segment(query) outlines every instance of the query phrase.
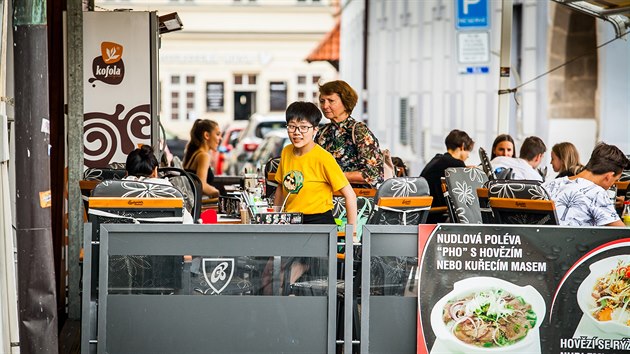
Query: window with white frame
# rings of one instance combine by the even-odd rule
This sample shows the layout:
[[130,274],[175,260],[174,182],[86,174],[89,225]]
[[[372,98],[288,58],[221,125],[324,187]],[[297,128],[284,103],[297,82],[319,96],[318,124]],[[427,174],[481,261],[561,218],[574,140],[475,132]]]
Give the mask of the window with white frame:
[[297,100],[304,101],[309,101],[317,103],[319,98],[319,82],[321,79],[321,75],[315,74],[299,74],[296,79],[296,88]]
[[183,117],[189,119],[196,116],[195,108],[196,110],[196,77],[193,75],[181,75],[175,74],[170,76],[170,110],[171,108],[170,116],[172,120],[177,120]]

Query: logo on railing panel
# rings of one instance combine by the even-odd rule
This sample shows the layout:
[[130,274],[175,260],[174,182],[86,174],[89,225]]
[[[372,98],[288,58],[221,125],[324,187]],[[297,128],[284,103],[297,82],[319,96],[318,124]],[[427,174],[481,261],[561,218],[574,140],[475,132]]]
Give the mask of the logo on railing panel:
[[232,279],[234,272],[234,258],[203,258],[203,271],[204,277],[209,286],[214,292],[214,294],[219,294],[228,286]]

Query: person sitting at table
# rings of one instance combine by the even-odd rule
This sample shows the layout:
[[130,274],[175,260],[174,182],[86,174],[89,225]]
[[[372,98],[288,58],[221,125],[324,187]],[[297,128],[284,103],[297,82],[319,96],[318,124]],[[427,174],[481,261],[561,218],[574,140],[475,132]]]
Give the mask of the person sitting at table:
[[[150,145],[142,145],[142,146],[130,152],[127,157],[125,167],[127,174],[123,179],[126,180],[145,182],[156,184],[173,187],[169,180],[158,178],[158,169],[159,163],[153,149]],[[192,224],[193,220],[192,216],[185,207],[183,210],[183,223],[188,224]]]
[[499,134],[495,139],[492,146],[490,159],[494,159],[495,157],[500,156],[512,157],[516,158],[515,154],[516,146],[514,141],[512,137],[508,134]]
[[558,173],[557,178],[568,176],[568,177],[573,176],[580,172],[583,167],[579,161],[579,154],[576,147],[571,142],[561,142],[553,146],[551,150],[551,164],[554,171]]
[[[445,143],[447,152],[443,154],[438,154],[427,163],[420,175],[426,179],[430,190],[430,194],[433,198],[432,207],[439,207],[446,206],[446,201],[441,186],[441,178],[445,176],[445,170],[450,167],[466,167],[464,162],[469,156],[474,146],[474,142],[466,132],[455,129],[450,132],[445,139]],[[426,223],[433,223],[444,222],[445,218],[441,215],[430,213]]]
[[308,102],[293,102],[286,110],[287,129],[291,143],[283,148],[275,179],[279,186],[274,199],[274,205],[285,205],[284,210],[288,212],[300,212],[304,214],[303,219],[304,224],[336,224],[332,213],[333,205],[332,197],[334,192],[339,191],[344,198],[347,211],[347,222],[352,225],[356,225],[356,196],[348,180],[332,155],[314,142],[314,137],[318,130],[318,125],[321,119],[321,113],[315,104]]
[[200,179],[202,186],[202,191],[204,195],[212,198],[216,198],[220,195],[220,190],[212,185],[214,178],[211,161],[212,158],[210,152],[217,150],[221,139],[221,131],[218,124],[214,121],[207,119],[197,119],[192,126],[190,133],[190,140],[186,147],[183,162],[183,166],[185,170],[196,174]]
[[503,156],[496,157],[491,161],[492,167],[496,169],[501,168],[511,168],[513,174],[511,179],[533,180],[540,181],[544,181],[543,176],[536,170],[542,161],[546,148],[544,142],[539,137],[531,136],[524,140],[519,153],[519,158],[515,158]]
[[373,188],[384,181],[384,158],[379,146],[379,141],[366,124],[355,120],[351,115],[359,97],[354,89],[343,80],[335,80],[319,86],[319,101],[320,107],[325,117],[331,122],[323,126],[314,139],[316,143],[332,154],[343,171],[350,183],[357,184],[368,184]]
[[588,162],[582,171],[575,176],[558,178],[547,182],[542,185],[548,192],[555,203],[560,225],[576,226],[624,226],[607,191],[621,176],[622,170],[630,168],[630,162],[623,152],[615,146],[603,143],[599,143],[594,149]]

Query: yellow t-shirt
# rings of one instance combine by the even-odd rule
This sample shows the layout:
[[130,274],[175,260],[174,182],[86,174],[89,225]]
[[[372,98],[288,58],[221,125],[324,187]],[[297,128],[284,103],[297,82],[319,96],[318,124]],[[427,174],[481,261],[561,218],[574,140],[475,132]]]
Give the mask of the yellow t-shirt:
[[282,187],[283,201],[291,189],[296,192],[290,194],[285,206],[285,212],[301,212],[305,214],[317,214],[326,212],[333,208],[332,197],[333,192],[341,189],[349,183],[333,156],[317,144],[310,152],[300,156],[293,155],[293,145],[288,145],[282,150],[281,159],[276,174],[276,182]]

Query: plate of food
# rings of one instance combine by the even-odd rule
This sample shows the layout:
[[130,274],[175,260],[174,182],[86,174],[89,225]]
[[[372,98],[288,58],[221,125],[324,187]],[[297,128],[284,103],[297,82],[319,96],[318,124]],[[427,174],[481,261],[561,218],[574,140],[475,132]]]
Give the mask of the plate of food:
[[528,350],[535,344],[538,349],[540,344],[536,342],[538,329],[545,316],[546,306],[543,297],[535,288],[529,285],[521,287],[501,279],[490,277],[472,277],[454,283],[453,290],[440,299],[434,306],[431,313],[431,325],[438,340],[442,341],[452,352],[469,354],[478,353],[497,353],[508,352],[519,353],[540,352]]
[[577,294],[577,303],[588,321],[605,333],[614,333],[626,337],[630,337],[630,255],[620,255],[603,259],[589,265],[590,273],[579,286]]

